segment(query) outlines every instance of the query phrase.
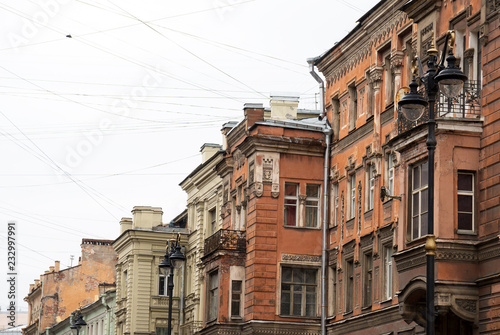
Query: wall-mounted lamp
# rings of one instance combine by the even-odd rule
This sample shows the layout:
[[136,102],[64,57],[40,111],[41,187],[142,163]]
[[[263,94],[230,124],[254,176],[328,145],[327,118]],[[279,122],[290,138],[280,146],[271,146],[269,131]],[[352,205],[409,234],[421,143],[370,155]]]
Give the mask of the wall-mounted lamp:
[[392,199],[401,200],[401,196],[394,196],[390,195],[385,186],[381,186],[380,195],[381,201],[384,202],[385,198]]

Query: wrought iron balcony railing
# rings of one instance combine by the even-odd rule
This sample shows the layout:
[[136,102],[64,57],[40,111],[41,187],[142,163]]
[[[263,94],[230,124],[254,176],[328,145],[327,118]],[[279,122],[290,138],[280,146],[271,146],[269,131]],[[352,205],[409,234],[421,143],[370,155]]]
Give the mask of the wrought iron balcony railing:
[[217,250],[223,250],[246,251],[246,246],[245,231],[221,229],[206,239],[204,243],[204,250],[205,256]]
[[[455,98],[447,98],[441,93],[438,94],[435,109],[435,115],[436,119],[448,117],[460,119],[461,118],[479,118],[481,115],[480,97],[481,89],[480,84],[476,81],[466,81],[462,92]],[[411,121],[407,119],[398,110],[398,134],[400,134],[410,130],[428,121],[428,108],[426,108],[422,117],[416,121]]]

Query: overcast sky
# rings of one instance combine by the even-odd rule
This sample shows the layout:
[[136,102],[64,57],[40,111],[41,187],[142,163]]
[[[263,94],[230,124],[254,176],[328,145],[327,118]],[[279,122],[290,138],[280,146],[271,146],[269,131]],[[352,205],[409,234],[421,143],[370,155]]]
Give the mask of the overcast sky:
[[[178,185],[201,161],[200,148],[204,143],[221,143],[220,129],[224,122],[242,119],[243,103],[261,103],[269,107],[269,92],[292,92],[300,94],[300,108],[317,108],[318,85],[308,72],[306,59],[322,54],[348,33],[364,13],[376,4],[377,0],[295,0],[215,0],[195,1],[147,0],[137,1],[121,0],[0,0],[0,20],[2,27],[0,38],[0,216],[0,259],[3,276],[7,279],[7,222],[17,221],[17,304],[27,311],[27,304],[22,300],[28,293],[29,284],[59,259],[63,269],[77,262],[82,238],[115,239],[119,234],[119,219],[130,216],[133,206],[158,206],[164,208],[163,222],[169,222],[186,207],[186,195]],[[0,281],[0,309],[5,310],[8,304],[6,279]]]

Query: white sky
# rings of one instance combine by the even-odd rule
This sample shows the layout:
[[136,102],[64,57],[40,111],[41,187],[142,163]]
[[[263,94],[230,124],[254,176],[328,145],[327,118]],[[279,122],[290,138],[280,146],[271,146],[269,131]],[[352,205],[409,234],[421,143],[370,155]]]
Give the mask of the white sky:
[[314,109],[317,84],[308,72],[306,59],[322,54],[354,28],[356,20],[376,4],[378,0],[294,0],[194,0],[186,1],[156,0],[0,0],[0,130],[0,223],[0,268],[4,269],[0,281],[0,309],[5,310],[9,302],[7,283],[7,222],[17,221],[17,305],[27,311],[27,305],[22,299],[27,295],[29,284],[59,259],[62,269],[70,265],[70,254],[79,259],[81,238],[115,239],[119,234],[120,217],[130,217],[133,206],[142,205],[163,207],[163,222],[169,222],[186,207],[186,195],[178,185],[201,161],[200,148],[203,143],[221,143],[220,129],[224,122],[241,119],[243,103],[261,103],[269,107],[269,92],[297,92],[301,97],[300,107]]

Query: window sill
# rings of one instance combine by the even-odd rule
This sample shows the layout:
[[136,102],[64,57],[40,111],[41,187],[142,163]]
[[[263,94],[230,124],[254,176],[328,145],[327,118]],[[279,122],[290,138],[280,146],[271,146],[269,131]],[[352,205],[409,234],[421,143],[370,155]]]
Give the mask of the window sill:
[[354,311],[351,311],[343,313],[343,316],[344,318],[352,316],[353,312]]
[[468,230],[458,230],[455,232],[459,235],[478,236],[477,232]]
[[289,226],[285,225],[283,226],[284,228],[299,229],[315,230],[319,230],[322,228],[318,227],[305,227],[293,226]]
[[370,311],[372,309],[372,305],[367,306],[361,308],[362,312]]
[[386,304],[390,302],[392,302],[393,298],[392,297],[381,301],[380,304],[383,305],[381,304]]
[[286,318],[304,319],[311,319],[318,320],[321,318],[317,316],[301,316],[285,315],[279,315],[279,317]]

